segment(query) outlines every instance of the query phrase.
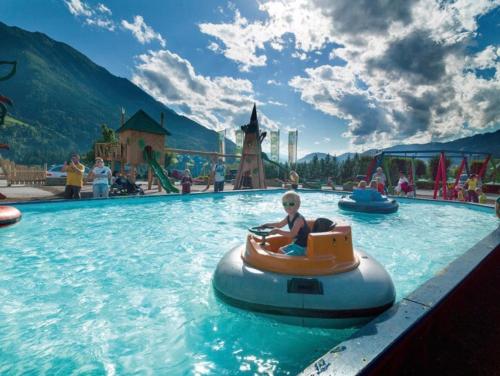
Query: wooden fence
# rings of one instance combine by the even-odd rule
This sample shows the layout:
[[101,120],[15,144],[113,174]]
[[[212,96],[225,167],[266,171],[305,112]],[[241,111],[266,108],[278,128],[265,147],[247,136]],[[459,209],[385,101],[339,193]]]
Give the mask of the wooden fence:
[[45,185],[46,179],[46,172],[47,166],[27,166],[15,164],[15,163],[5,159],[0,159],[0,166],[7,181],[8,186],[15,184],[38,185]]

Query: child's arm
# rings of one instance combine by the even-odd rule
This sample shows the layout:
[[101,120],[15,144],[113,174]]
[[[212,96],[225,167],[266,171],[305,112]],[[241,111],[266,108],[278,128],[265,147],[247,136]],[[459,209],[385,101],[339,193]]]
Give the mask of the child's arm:
[[287,224],[287,218],[285,217],[282,221],[273,223],[266,223],[262,225],[261,226],[261,227],[272,228],[280,228]]
[[[278,228],[273,229],[270,233],[270,235],[274,234],[278,234],[288,238],[295,238],[300,230],[304,225],[304,219],[300,218],[295,221],[293,228],[292,227],[291,231],[282,230]],[[284,221],[286,224],[286,217]]]

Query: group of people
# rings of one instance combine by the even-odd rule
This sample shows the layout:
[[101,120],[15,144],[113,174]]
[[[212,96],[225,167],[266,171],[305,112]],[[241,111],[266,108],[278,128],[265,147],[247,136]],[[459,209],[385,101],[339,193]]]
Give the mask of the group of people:
[[[124,189],[128,190],[128,185],[133,184],[127,178],[122,176],[117,172],[112,173],[110,168],[104,165],[104,160],[97,156],[94,167],[90,171],[87,178],[93,180],[93,198],[109,198],[110,188],[113,184],[122,185]],[[85,167],[80,161],[80,155],[73,153],[70,159],[63,164],[62,171],[67,173],[64,197],[67,199],[81,199],[81,190],[84,184],[84,179]],[[224,189],[225,173],[225,167],[222,159],[219,158],[213,168],[212,171],[214,175],[214,192],[222,192]],[[183,194],[190,194],[193,180],[189,169],[186,169],[180,182]]]
[[[130,190],[132,184],[127,178],[122,176],[116,171],[112,173],[110,168],[104,165],[104,160],[97,156],[94,167],[90,171],[87,177],[89,179],[93,179],[93,198],[105,198],[109,197],[110,190],[110,186],[116,184],[127,190]],[[67,173],[64,195],[65,199],[81,199],[81,190],[84,184],[84,179],[85,167],[80,161],[80,156],[75,153],[71,155],[70,160],[65,162],[61,170]]]
[[455,199],[459,201],[466,202],[485,203],[487,202],[487,198],[485,194],[482,190],[480,186],[479,176],[473,172],[466,181],[463,186],[458,185],[451,187],[448,194],[450,199]]

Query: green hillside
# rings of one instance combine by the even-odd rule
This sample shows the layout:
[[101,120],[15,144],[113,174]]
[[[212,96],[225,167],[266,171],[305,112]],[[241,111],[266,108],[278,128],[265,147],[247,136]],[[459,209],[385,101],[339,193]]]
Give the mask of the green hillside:
[[[167,141],[169,147],[197,149],[213,151],[217,149],[217,134],[195,122],[167,108],[128,80],[113,75],[70,46],[53,40],[42,33],[26,31],[16,27],[10,27],[0,22],[0,33],[1,47],[0,60],[17,60],[17,73],[11,80],[0,82],[0,92],[12,99],[15,104],[10,117],[0,132],[0,142],[9,143],[12,149],[8,152],[2,151],[2,155],[21,163],[61,162],[70,151],[86,152],[100,135],[100,126],[104,123],[114,129],[119,128],[120,108],[124,108],[128,118],[141,108],[159,121],[161,111],[165,112],[165,126],[172,134]],[[228,145],[229,152],[233,149],[233,145]]]

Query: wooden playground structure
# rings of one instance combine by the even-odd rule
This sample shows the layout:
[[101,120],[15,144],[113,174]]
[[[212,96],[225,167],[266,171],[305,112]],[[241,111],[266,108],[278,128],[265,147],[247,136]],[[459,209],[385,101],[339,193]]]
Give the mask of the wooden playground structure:
[[[116,132],[119,136],[118,142],[104,143],[95,143],[94,155],[110,163],[111,168],[114,172],[116,162],[120,162],[120,173],[125,174],[125,165],[130,165],[130,179],[135,182],[137,167],[141,164],[148,164],[148,189],[152,189],[153,175],[159,179],[158,189],[165,188],[167,192],[178,191],[170,182],[163,167],[166,153],[173,153],[185,155],[197,155],[207,157],[213,165],[220,158],[239,158],[240,162],[235,182],[234,189],[251,188],[266,188],[261,145],[266,133],[260,132],[257,117],[256,106],[254,105],[251,116],[250,123],[241,127],[245,134],[242,155],[205,151],[172,148],[166,147],[167,136],[172,135],[163,127],[164,117],[161,113],[160,124],[154,120],[142,110],[137,111],[131,118],[125,121],[122,113],[120,128]],[[213,172],[207,182],[207,190],[213,179]]]

